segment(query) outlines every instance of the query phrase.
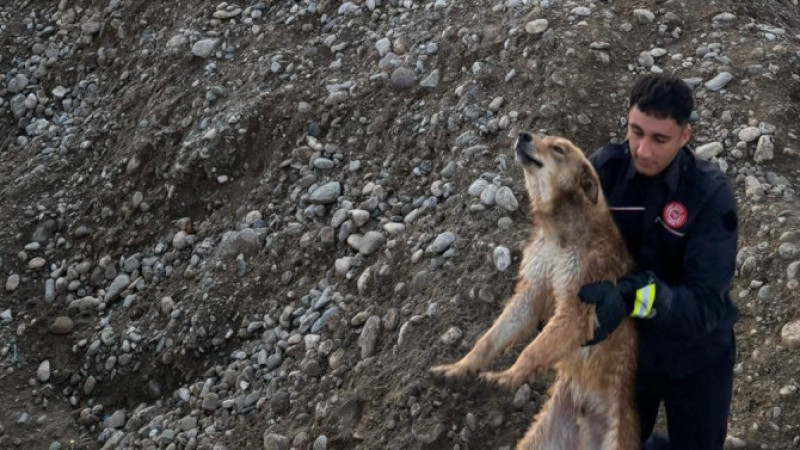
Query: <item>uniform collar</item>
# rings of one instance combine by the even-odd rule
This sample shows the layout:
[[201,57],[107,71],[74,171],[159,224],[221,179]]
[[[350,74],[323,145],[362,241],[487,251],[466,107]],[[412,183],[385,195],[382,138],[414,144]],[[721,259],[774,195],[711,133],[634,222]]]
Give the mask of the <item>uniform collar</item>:
[[[663,180],[672,193],[676,192],[678,188],[681,169],[687,152],[692,152],[685,146],[680,149],[671,163],[662,173],[655,177],[655,178]],[[627,140],[625,143],[625,150],[628,157],[628,165],[626,170],[625,179],[628,181],[632,180],[637,173],[634,166]]]

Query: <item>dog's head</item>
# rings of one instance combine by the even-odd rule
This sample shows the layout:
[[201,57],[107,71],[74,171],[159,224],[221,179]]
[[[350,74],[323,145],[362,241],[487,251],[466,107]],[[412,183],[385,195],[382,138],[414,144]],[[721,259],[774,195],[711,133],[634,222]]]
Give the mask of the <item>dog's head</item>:
[[516,157],[523,167],[526,187],[532,204],[535,208],[551,209],[559,201],[579,202],[587,206],[595,206],[602,201],[602,194],[597,174],[580,149],[567,139],[554,136],[534,137],[531,133],[521,132],[515,145]]

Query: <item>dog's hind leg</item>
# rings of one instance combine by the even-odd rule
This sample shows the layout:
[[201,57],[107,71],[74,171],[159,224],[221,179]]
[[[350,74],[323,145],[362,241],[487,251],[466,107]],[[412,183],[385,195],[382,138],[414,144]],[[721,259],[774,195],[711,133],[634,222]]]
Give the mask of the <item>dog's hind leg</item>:
[[520,442],[516,445],[516,450],[575,450],[579,449],[580,437],[577,420],[579,409],[570,390],[568,381],[558,380],[551,390],[551,396],[535,419],[534,423]]
[[544,297],[550,294],[541,286],[532,286],[522,279],[517,286],[515,293],[509,300],[502,313],[496,320],[493,325],[476,343],[470,351],[458,362],[451,364],[437,366],[431,369],[434,374],[448,378],[459,378],[478,371],[485,367],[492,361],[504,350],[524,335],[530,333],[545,318],[548,311],[543,311],[548,303]]

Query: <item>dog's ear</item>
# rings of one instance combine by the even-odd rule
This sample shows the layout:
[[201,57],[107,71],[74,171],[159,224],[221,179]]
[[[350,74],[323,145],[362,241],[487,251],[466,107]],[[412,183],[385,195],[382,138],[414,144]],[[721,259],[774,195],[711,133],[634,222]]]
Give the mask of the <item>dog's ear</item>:
[[593,204],[597,204],[599,196],[599,191],[600,187],[596,176],[593,172],[593,169],[587,164],[585,164],[582,171],[580,184],[583,191],[589,201]]

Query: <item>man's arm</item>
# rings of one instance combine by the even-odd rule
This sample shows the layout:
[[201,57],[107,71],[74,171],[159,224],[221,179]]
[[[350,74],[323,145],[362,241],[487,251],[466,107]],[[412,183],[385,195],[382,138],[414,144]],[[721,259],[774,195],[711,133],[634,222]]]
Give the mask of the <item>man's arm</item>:
[[665,314],[658,314],[652,320],[659,326],[669,327],[672,334],[687,339],[697,338],[717,328],[728,312],[725,295],[729,288],[735,271],[735,261],[737,248],[738,230],[735,199],[732,191],[727,183],[723,183],[710,197],[706,207],[701,211],[687,239],[684,261],[685,273],[684,282],[678,285],[665,287],[671,291],[671,298]]

